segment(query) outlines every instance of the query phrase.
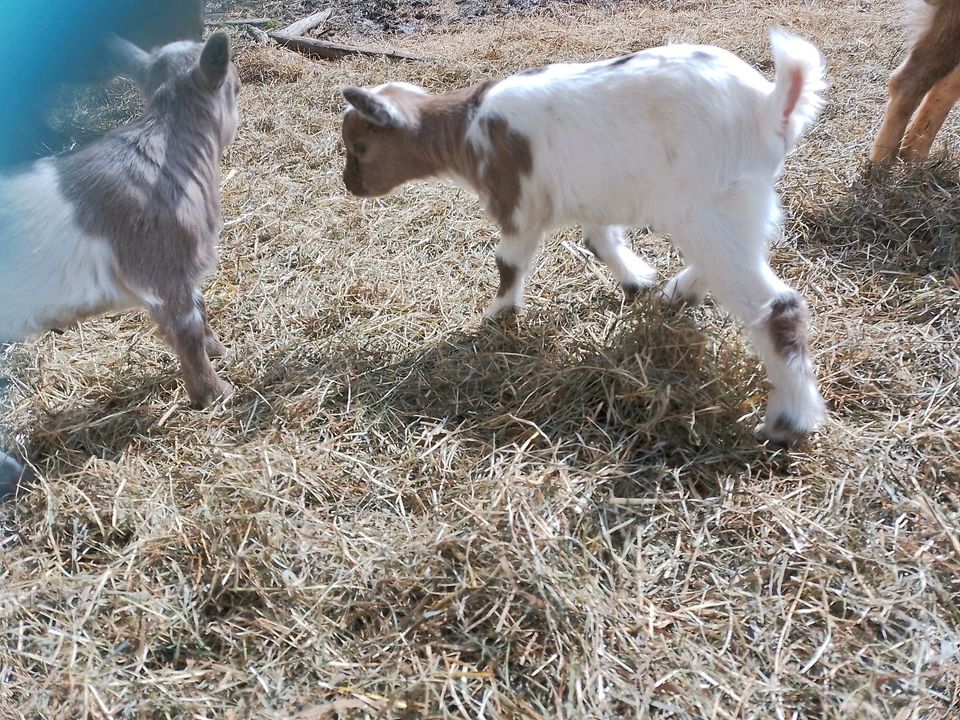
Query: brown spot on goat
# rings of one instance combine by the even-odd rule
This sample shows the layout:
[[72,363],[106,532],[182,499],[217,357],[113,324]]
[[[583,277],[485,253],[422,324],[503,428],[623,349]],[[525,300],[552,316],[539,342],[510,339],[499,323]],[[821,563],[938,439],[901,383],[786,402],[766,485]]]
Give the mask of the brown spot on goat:
[[[924,97],[960,65],[960,4],[954,0],[935,2],[928,1],[923,26],[906,59],[890,76],[888,101],[883,122],[872,147],[870,157],[874,163],[887,163],[899,154],[907,125]],[[932,120],[946,113],[934,104],[928,110],[930,121],[920,121],[928,128],[923,132],[935,134],[942,120],[938,124]],[[903,153],[913,159],[921,159],[925,154],[919,149]],[[949,88],[940,88],[940,104],[953,91]],[[934,138],[925,143],[928,150]]]
[[518,275],[518,269],[503,260],[497,256],[496,261],[500,281],[497,293],[497,297],[503,297],[513,288],[517,281]]
[[486,119],[483,125],[489,139],[490,149],[486,157],[481,158],[483,169],[479,184],[483,187],[488,200],[488,210],[504,231],[512,233],[517,231],[514,215],[520,201],[523,178],[531,174],[533,167],[532,150],[528,139],[510,128],[508,123],[501,118],[494,117]]
[[807,340],[808,321],[809,317],[806,303],[799,294],[793,293],[776,298],[771,304],[770,311],[767,321],[767,326],[775,351],[786,360],[790,362],[797,360],[805,361],[809,354]]
[[[613,68],[621,66],[630,62],[636,57],[636,53],[633,53],[625,55],[616,58],[610,61],[607,67]],[[603,69],[603,66],[601,66],[597,69]]]

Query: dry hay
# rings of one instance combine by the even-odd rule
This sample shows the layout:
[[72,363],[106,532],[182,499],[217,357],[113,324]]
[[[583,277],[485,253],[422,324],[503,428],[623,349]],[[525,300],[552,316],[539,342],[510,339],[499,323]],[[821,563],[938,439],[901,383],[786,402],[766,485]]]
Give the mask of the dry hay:
[[[103,319],[14,351],[18,402],[13,419],[45,481],[0,519],[0,717],[159,717],[254,718],[412,717],[948,718],[960,713],[960,552],[957,232],[960,222],[956,119],[935,146],[938,160],[916,170],[865,178],[861,161],[881,114],[886,76],[901,56],[901,35],[881,2],[825,3],[794,0],[774,7],[761,2],[625,4],[611,11],[562,6],[539,16],[403,39],[401,48],[444,60],[400,65],[368,60],[304,65],[293,83],[270,80],[243,90],[244,128],[225,160],[225,229],[220,270],[207,289],[213,322],[231,351],[221,366],[240,391],[232,407],[190,412],[173,358],[138,315]],[[831,89],[826,114],[788,163],[781,185],[789,222],[773,253],[775,267],[811,301],[815,322],[813,345],[833,419],[805,450],[788,455],[757,446],[751,435],[766,396],[762,372],[728,317],[713,306],[666,317],[646,302],[623,309],[613,281],[566,230],[549,243],[530,284],[530,313],[515,323],[482,326],[477,312],[494,289],[493,232],[469,194],[449,186],[418,184],[388,199],[359,202],[340,183],[339,86],[402,78],[440,89],[552,59],[594,58],[673,40],[715,41],[770,69],[764,25],[778,21],[817,40],[830,60]],[[663,238],[636,237],[666,276],[679,266]],[[250,58],[288,68],[292,56],[263,48]]]

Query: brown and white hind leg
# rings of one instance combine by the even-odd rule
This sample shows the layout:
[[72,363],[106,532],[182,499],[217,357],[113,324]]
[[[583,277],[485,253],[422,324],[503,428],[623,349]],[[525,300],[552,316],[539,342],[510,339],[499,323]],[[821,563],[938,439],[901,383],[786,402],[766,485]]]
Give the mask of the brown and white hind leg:
[[[765,241],[779,215],[776,198],[770,189],[762,186],[732,188],[716,206],[700,206],[697,218],[674,235],[674,241],[694,268],[704,289],[740,320],[763,363],[772,386],[767,405],[765,423],[760,429],[765,437],[776,444],[789,444],[818,429],[825,417],[824,404],[817,386],[808,344],[808,317],[806,302],[773,272],[766,259]],[[687,284],[689,274],[681,284]]]
[[784,284],[765,261],[753,267],[727,267],[728,274],[712,290],[719,301],[742,321],[753,346],[764,363],[772,387],[768,401],[765,422],[758,429],[762,436],[776,444],[787,445],[800,440],[821,425],[825,416],[824,403],[818,389],[808,343],[809,316],[806,302],[801,295]]
[[525,281],[542,237],[541,232],[515,233],[504,232],[496,250],[496,264],[499,275],[499,285],[496,295],[484,311],[484,318],[493,319],[509,313],[521,313],[523,309],[523,296]]
[[624,229],[618,226],[592,226],[584,225],[582,229],[584,244],[596,257],[608,267],[615,278],[620,284],[627,302],[632,302],[640,292],[647,290],[655,284],[657,275],[656,270],[637,256],[629,246]]
[[196,289],[193,296],[196,307],[200,314],[203,323],[205,336],[205,351],[210,358],[219,358],[226,354],[227,350],[223,344],[216,336],[209,324],[208,313],[204,298],[200,290]]
[[193,295],[171,299],[151,308],[151,313],[161,332],[178,355],[187,392],[194,406],[205,407],[218,398],[228,398],[234,393],[230,384],[220,379],[210,361],[207,350],[207,334],[203,317]]

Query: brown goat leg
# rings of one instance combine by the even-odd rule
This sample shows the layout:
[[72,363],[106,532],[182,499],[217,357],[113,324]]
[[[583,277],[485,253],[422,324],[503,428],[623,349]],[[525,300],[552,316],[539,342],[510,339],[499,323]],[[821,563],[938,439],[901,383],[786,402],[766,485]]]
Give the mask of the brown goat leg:
[[226,354],[227,349],[223,344],[216,336],[209,324],[207,307],[202,292],[198,289],[194,293],[194,302],[200,314],[203,323],[205,336],[205,351],[210,358],[219,358]]
[[951,73],[960,63],[960,45],[957,41],[957,34],[960,29],[960,4],[951,1],[934,4],[933,14],[922,21],[925,27],[913,45],[906,60],[891,74],[889,81],[889,100],[886,107],[884,120],[872,146],[870,158],[874,163],[885,163],[893,160],[899,152],[908,123],[923,99],[932,88]]
[[227,398],[233,394],[232,386],[219,378],[207,354],[206,345],[207,337],[202,315],[195,302],[193,297],[168,302],[153,309],[152,314],[161,332],[169,341],[179,358],[185,386],[192,403],[195,407],[205,407],[219,397]]
[[926,56],[917,46],[908,58],[891,76],[889,82],[889,100],[886,106],[883,122],[871,149],[870,160],[875,163],[888,163],[897,156],[904,133],[912,115],[930,88],[939,78],[930,76],[928,72],[923,72]]
[[960,98],[960,65],[947,76],[937,83],[927,94],[906,131],[900,150],[900,157],[909,162],[918,162],[927,158],[935,138],[951,110]]

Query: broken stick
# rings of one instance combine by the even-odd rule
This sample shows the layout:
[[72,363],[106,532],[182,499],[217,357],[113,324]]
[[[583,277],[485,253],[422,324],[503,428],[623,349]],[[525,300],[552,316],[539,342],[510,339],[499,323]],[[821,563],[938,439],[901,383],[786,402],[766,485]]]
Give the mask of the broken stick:
[[373,49],[345,45],[299,36],[288,35],[284,32],[268,33],[269,37],[282,46],[301,53],[311,57],[334,60],[350,55],[360,55],[386,58],[397,61],[407,60],[422,61],[426,58],[398,51]]
[[278,32],[285,35],[295,37],[303,36],[310,30],[328,21],[333,13],[333,8],[327,8],[295,22]]
[[244,31],[257,43],[261,45],[269,43],[269,37],[267,33],[254,25],[250,24],[243,26]]

